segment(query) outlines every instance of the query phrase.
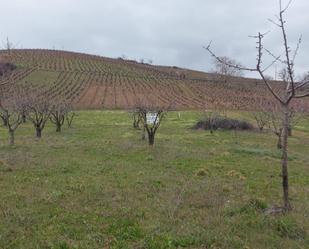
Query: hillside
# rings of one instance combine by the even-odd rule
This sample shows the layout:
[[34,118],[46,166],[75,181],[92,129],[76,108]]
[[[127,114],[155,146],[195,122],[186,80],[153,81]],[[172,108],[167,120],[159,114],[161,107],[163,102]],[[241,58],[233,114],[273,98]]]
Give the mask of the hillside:
[[134,107],[139,100],[147,101],[157,105],[172,105],[176,109],[194,109],[218,107],[247,110],[254,107],[254,96],[265,95],[265,89],[259,81],[253,79],[235,78],[227,86],[217,80],[216,75],[174,67],[157,66],[120,59],[114,59],[91,55],[70,52],[51,50],[23,50],[11,50],[9,56],[6,51],[0,51],[0,57],[5,58],[18,67],[10,75],[1,78],[0,83],[2,87],[7,87],[13,84],[23,85],[30,88],[40,88],[51,98],[58,96],[63,96],[70,101],[76,108],[85,109],[126,109]]

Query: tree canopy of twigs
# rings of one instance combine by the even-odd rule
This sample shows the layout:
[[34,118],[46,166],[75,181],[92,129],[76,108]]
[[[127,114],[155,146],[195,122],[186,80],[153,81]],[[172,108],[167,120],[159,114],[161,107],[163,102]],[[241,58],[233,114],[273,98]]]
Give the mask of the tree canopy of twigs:
[[[286,28],[287,22],[285,18],[285,15],[293,0],[290,0],[286,6],[283,5],[282,0],[279,0],[279,13],[275,20],[270,20],[281,32],[282,37],[283,49],[282,55],[276,55],[271,51],[264,47],[263,40],[269,33],[263,33],[259,32],[256,36],[252,36],[256,40],[257,56],[256,61],[257,59],[256,67],[252,68],[236,65],[233,63],[224,60],[215,54],[211,48],[211,42],[208,46],[204,47],[216,61],[229,67],[244,71],[257,72],[260,76],[265,85],[273,97],[281,106],[283,114],[282,117],[282,160],[281,164],[282,174],[283,200],[284,204],[283,211],[289,211],[292,209],[289,198],[288,166],[288,134],[291,120],[290,119],[290,104],[293,99],[300,99],[309,96],[309,81],[308,77],[304,77],[303,79],[299,80],[296,79],[295,66],[295,60],[299,51],[302,40],[301,35],[298,40],[296,48],[293,51],[289,44]],[[266,71],[277,63],[280,63],[283,68],[281,77],[283,84],[278,88],[274,87],[274,84],[270,81],[266,75]],[[266,54],[272,58],[271,64],[266,65],[263,64],[264,54]]]
[[[148,137],[148,142],[149,146],[153,146],[155,141],[155,136],[165,116],[168,111],[172,110],[172,101],[167,105],[159,105],[155,102],[157,101],[152,101],[149,99],[137,99],[136,101],[134,110],[132,111],[133,115],[133,124],[134,128],[137,128],[137,125],[141,124],[142,126],[142,139],[145,139],[145,133],[147,133]],[[150,120],[149,116],[153,116]]]
[[68,119],[69,116],[68,116],[72,109],[71,105],[65,99],[61,98],[56,98],[58,99],[54,100],[52,106],[50,114],[50,120],[56,127],[56,132],[61,132],[61,129],[65,122],[66,119],[68,123],[68,126],[72,126],[71,125],[73,118],[72,119]]
[[[214,67],[212,71],[217,75],[218,80],[223,82],[224,83],[228,83],[231,78],[234,77],[239,77],[243,76],[243,72],[236,67],[233,67],[229,66],[229,64],[236,65],[241,68],[241,64],[235,60],[225,56],[221,56],[219,62],[216,58],[215,57],[213,61]],[[220,61],[224,62],[225,63],[221,63]]]
[[27,111],[28,115],[27,116],[30,121],[31,121],[36,131],[36,136],[37,138],[41,138],[43,129],[45,128],[46,123],[49,119],[52,111],[53,106],[51,101],[48,98],[38,91],[32,91],[27,94]]
[[7,94],[2,94],[0,97],[0,116],[3,122],[3,125],[8,129],[9,137],[9,143],[10,145],[14,145],[15,137],[15,132],[20,125],[24,120],[24,118],[26,114],[26,101],[23,88],[18,87],[14,87],[9,90]]

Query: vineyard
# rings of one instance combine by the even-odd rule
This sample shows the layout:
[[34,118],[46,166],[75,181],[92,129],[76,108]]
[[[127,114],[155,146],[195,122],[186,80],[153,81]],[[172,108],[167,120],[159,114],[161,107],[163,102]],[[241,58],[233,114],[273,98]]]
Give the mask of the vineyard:
[[[128,109],[134,107],[138,100],[142,99],[160,105],[172,105],[176,109],[189,109],[214,108],[249,110],[253,109],[257,98],[269,96],[262,82],[253,79],[237,78],[232,78],[228,85],[224,84],[216,79],[215,75],[173,67],[156,66],[120,59],[114,59],[78,53],[50,50],[10,50],[9,60],[16,65],[17,69],[5,77],[1,77],[0,84],[3,88],[15,85],[21,85],[31,89],[38,88],[51,98],[62,96],[78,109]],[[6,51],[0,51],[2,57],[8,56]]]

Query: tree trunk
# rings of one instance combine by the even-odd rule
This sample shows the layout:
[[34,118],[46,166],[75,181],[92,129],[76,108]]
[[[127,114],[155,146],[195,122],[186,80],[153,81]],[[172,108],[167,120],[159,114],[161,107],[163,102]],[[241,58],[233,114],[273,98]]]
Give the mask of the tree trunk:
[[282,153],[282,177],[283,195],[284,207],[285,211],[290,211],[291,209],[291,205],[289,201],[289,197],[288,172],[288,138],[289,118],[289,112],[288,105],[284,105],[283,107],[284,111],[283,130]]
[[292,129],[289,125],[288,130],[288,136],[292,136]]
[[133,128],[137,129],[135,128],[137,128],[137,123],[135,119],[133,122]]
[[56,132],[61,132],[61,125],[58,121],[56,124]]
[[281,150],[282,148],[282,135],[281,134],[277,134],[278,138],[277,145],[277,149]]
[[11,146],[14,145],[15,140],[14,135],[14,130],[9,130],[9,143]]
[[6,118],[1,119],[3,120],[3,126],[7,127],[8,126],[8,122]]
[[148,141],[150,146],[153,146],[154,145],[155,133],[151,132],[149,133],[148,134]]
[[145,140],[146,138],[146,129],[147,128],[143,127],[142,132],[142,140]]
[[22,123],[26,123],[26,115],[24,114],[22,114]]
[[36,127],[36,136],[37,138],[41,138],[42,134],[42,131],[40,127]]

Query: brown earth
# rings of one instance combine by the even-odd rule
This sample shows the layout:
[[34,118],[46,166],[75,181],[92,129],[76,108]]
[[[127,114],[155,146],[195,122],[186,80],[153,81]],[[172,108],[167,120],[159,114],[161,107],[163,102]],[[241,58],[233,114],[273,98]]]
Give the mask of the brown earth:
[[[254,79],[232,77],[227,84],[220,81],[217,75],[174,67],[159,66],[120,59],[114,59],[78,53],[50,50],[10,50],[10,60],[18,68],[12,72],[9,77],[1,76],[0,83],[4,92],[6,87],[18,84],[30,88],[38,87],[45,92],[47,96],[54,98],[60,96],[72,102],[76,108],[85,109],[131,109],[142,102],[163,106],[171,106],[176,109],[196,109],[215,108],[251,110],[256,108],[256,102],[262,98],[266,100],[270,97],[264,85],[261,81]],[[6,50],[0,52],[0,57],[7,58]]]

